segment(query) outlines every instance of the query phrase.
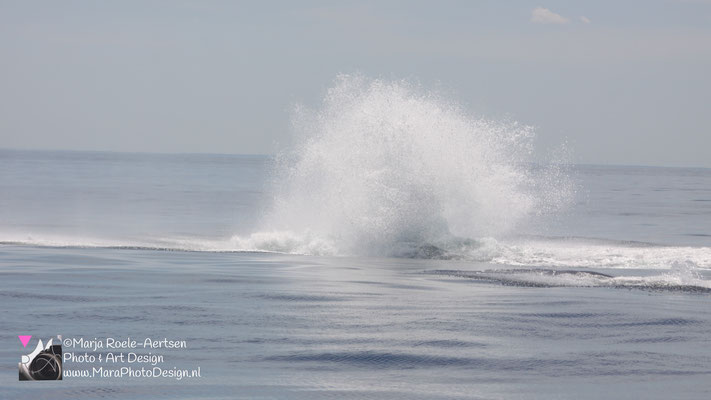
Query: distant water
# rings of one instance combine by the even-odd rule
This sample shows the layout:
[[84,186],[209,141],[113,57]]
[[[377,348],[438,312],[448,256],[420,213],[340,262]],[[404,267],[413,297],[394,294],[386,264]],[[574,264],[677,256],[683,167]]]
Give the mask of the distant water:
[[[404,84],[344,78],[328,94],[322,109],[297,111],[295,145],[280,157],[216,155],[178,155],[0,150],[0,296],[3,310],[0,397],[46,399],[105,398],[572,398],[710,398],[711,388],[711,169],[537,164],[529,162],[531,131],[516,124],[472,119],[440,98]],[[67,378],[61,382],[17,382],[18,333],[44,337],[164,337],[187,340],[189,350],[169,353],[170,366],[202,367],[202,378],[181,380]],[[68,361],[65,370],[79,367]]]

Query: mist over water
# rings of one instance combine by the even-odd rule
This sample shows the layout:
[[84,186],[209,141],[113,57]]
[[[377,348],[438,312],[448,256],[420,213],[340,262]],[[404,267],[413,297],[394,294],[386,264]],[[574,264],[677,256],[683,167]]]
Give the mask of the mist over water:
[[327,92],[319,110],[298,107],[294,115],[295,145],[278,157],[275,173],[273,206],[265,215],[258,234],[232,238],[238,245],[255,249],[318,254],[440,257],[456,247],[471,247],[478,238],[506,236],[514,232],[533,216],[552,214],[569,203],[573,192],[572,180],[557,165],[535,166],[531,164],[534,132],[531,127],[511,121],[496,121],[470,115],[457,104],[435,92],[428,91],[411,82],[370,79],[361,76],[341,75]]

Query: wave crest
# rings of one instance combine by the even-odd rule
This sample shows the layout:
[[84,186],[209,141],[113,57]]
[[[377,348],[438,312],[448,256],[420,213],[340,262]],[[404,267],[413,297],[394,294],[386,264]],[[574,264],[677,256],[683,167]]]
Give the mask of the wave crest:
[[[469,116],[456,104],[406,81],[370,80],[360,76],[342,75],[327,93],[321,109],[315,111],[300,107],[295,113],[296,142],[292,150],[279,156],[276,171],[274,202],[262,225],[262,232],[288,232],[322,238],[328,243],[329,250],[339,254],[370,255],[396,255],[402,243],[428,244],[452,237],[474,238],[508,233],[534,215],[553,212],[568,202],[572,193],[572,185],[566,174],[556,167],[533,167],[527,163],[532,152],[533,129],[515,122],[500,122]],[[236,237],[236,241],[249,241],[253,239]],[[280,247],[277,242],[268,245]]]

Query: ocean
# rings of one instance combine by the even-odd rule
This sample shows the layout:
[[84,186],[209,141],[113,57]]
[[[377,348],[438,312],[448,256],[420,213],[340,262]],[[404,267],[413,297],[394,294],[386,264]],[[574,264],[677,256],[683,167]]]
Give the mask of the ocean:
[[[278,250],[229,248],[256,225],[266,197],[264,186],[273,160],[258,156],[134,154],[78,152],[2,151],[0,155],[2,242],[0,249],[3,345],[0,351],[3,398],[65,399],[90,398],[520,398],[579,397],[707,398],[711,393],[710,299],[711,169],[575,166],[569,171],[582,189],[574,204],[544,234],[482,239],[470,256],[412,257],[288,254],[288,243],[270,242]],[[166,364],[191,369],[200,365],[202,377],[181,380],[148,378],[68,378],[55,382],[17,382],[16,367],[22,350],[15,335],[27,332],[42,337],[101,338],[166,338],[187,341],[187,350],[165,352]],[[65,361],[64,370],[83,367],[83,363]]]
[[[355,90],[348,81],[330,92],[322,110],[296,117],[297,138],[290,151],[276,156],[0,150],[0,296],[2,300],[1,397],[42,399],[113,398],[249,399],[390,398],[394,399],[709,398],[711,394],[711,169],[539,163],[527,160],[531,131],[516,124],[467,119],[437,98],[411,96],[405,87],[375,85]],[[18,382],[18,364],[39,342],[63,343],[62,381]],[[26,349],[17,335],[33,335]]]

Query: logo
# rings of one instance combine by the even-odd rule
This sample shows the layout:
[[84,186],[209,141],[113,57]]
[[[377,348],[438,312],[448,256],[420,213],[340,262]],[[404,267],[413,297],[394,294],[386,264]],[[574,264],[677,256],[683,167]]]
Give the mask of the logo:
[[[42,340],[39,341],[34,351],[26,355],[22,355],[21,361],[18,365],[20,381],[35,380],[62,380],[62,355],[61,336],[57,336],[57,344],[53,343],[54,338],[50,338],[44,346]],[[22,335],[18,336],[25,348],[29,342],[32,335]]]

